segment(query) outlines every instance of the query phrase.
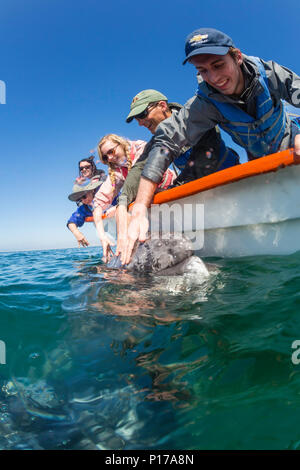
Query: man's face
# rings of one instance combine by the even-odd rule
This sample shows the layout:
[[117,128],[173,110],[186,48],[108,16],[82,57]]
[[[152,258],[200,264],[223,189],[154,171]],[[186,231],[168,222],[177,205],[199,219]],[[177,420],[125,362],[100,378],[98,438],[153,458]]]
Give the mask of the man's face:
[[190,63],[192,63],[200,74],[204,81],[221,93],[225,95],[240,95],[244,90],[244,78],[241,69],[242,59],[241,52],[235,59],[228,53],[225,55],[203,54],[194,56],[190,59]]
[[149,107],[149,111],[146,117],[142,119],[138,118],[136,118],[140,126],[144,126],[145,127],[153,134],[155,134],[156,129],[159,124],[171,114],[167,112],[167,107],[166,102],[162,101],[156,103]]

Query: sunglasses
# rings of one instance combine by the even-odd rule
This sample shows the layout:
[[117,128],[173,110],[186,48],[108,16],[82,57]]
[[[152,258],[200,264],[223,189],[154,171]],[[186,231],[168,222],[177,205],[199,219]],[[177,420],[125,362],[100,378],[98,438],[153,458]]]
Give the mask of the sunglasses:
[[82,166],[80,167],[80,171],[88,170],[91,166],[92,165],[85,165],[87,166]]
[[150,103],[144,111],[134,116],[135,119],[145,119],[148,115],[151,109],[157,106],[158,103]]
[[109,155],[110,156],[115,156],[116,150],[119,145],[118,143],[116,146],[111,149],[108,150],[107,153],[102,155],[102,158],[103,162],[108,162]]
[[86,194],[82,196],[79,200],[81,201],[87,198],[89,193],[86,193]]

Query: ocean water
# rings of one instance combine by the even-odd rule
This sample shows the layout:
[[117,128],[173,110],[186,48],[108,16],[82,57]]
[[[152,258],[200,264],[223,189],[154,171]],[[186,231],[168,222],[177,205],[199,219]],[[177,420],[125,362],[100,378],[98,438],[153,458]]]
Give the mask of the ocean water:
[[0,253],[0,388],[0,449],[296,449],[300,448],[300,365],[292,362],[292,343],[300,338],[300,252],[290,256],[271,256],[212,260],[217,266],[207,280],[181,276],[177,278],[138,277],[122,272],[110,271],[102,264],[99,248]]

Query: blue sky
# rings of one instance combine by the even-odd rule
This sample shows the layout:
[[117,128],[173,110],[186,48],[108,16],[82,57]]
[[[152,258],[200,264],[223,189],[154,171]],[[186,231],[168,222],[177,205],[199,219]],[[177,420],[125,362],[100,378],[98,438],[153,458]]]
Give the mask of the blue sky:
[[[212,27],[222,30],[231,36],[236,44],[244,53],[275,61],[300,74],[300,57],[298,52],[299,0],[217,0],[213,1],[169,0],[146,2],[132,1],[66,0],[1,0],[0,33],[1,55],[0,79],[6,83],[6,104],[0,104],[0,119],[1,189],[4,196],[0,235],[0,251],[73,247],[77,246],[76,240],[66,227],[66,221],[76,206],[67,199],[77,173],[77,162],[89,153],[103,135],[113,132],[132,139],[149,139],[149,133],[134,122],[126,125],[125,120],[132,97],[142,89],[155,88],[167,95],[170,101],[184,102],[194,94],[196,87],[195,71],[191,65],[182,66],[185,37],[199,27]],[[86,223],[82,230],[93,244],[98,243],[93,225]]]

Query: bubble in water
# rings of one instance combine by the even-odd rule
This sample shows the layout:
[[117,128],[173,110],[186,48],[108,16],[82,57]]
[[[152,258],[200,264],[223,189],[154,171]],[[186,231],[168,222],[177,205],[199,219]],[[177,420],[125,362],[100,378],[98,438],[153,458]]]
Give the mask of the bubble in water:
[[29,355],[29,359],[34,360],[39,358],[40,356],[40,354],[36,352],[34,352]]
[[2,390],[5,394],[10,396],[11,395],[15,395],[17,394],[17,390],[15,386],[12,381],[10,381],[5,384],[7,385],[3,385]]
[[0,421],[1,423],[5,423],[9,422],[10,417],[9,413],[1,413],[0,416]]

